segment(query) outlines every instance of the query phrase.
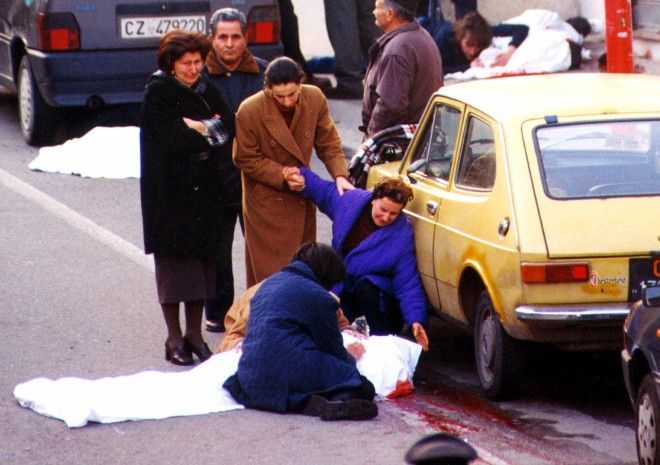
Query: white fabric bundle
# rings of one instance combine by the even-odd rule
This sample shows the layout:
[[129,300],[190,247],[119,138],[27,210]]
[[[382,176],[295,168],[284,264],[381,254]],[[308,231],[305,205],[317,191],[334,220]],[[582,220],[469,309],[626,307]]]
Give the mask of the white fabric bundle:
[[98,178],[140,178],[140,153],[139,128],[132,126],[126,127],[95,127],[82,137],[71,139],[60,145],[40,148],[39,154],[28,166],[31,170],[47,172],[79,175],[83,177]]
[[[22,407],[29,408],[43,415],[63,420],[69,427],[81,427],[90,422],[111,423],[132,420],[160,419],[169,417],[204,414],[245,408],[222,387],[225,380],[236,372],[240,355],[240,350],[233,350],[215,355],[205,362],[190,370],[181,372],[169,372],[147,371],[128,376],[110,377],[93,380],[70,377],[56,379],[38,378],[16,385],[14,395]],[[417,344],[395,336],[373,336],[365,340],[360,340],[365,346],[366,351],[357,364],[359,371],[373,383],[379,396],[386,396],[396,390],[398,381],[411,381],[422,348]],[[358,340],[352,336],[344,334],[344,345]]]

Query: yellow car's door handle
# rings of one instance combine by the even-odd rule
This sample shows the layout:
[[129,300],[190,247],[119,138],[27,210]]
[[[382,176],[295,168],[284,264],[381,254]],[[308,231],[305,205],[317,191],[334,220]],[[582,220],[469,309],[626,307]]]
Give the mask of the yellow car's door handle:
[[434,201],[427,201],[426,206],[427,210],[429,214],[434,215],[437,213],[438,207],[438,203]]

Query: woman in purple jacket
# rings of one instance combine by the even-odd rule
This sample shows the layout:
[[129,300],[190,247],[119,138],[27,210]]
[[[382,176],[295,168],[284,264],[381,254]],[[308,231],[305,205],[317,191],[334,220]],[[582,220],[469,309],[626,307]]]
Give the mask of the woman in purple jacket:
[[409,330],[424,350],[428,350],[428,339],[424,326],[427,322],[427,304],[417,267],[412,228],[401,211],[412,197],[412,190],[397,178],[387,178],[379,182],[371,193],[361,189],[347,190],[340,196],[334,183],[324,180],[307,168],[285,167],[282,174],[292,190],[300,191],[303,196],[317,204],[318,208],[333,221],[332,230],[333,234],[332,245],[344,260],[347,272],[347,278],[333,290],[341,297],[342,310],[350,321],[361,315],[365,315],[371,334],[394,334]]

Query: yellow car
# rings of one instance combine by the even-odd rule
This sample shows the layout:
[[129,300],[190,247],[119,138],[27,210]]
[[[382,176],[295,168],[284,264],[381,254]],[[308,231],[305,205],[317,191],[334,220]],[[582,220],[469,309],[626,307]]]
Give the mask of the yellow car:
[[404,211],[414,227],[418,265],[430,305],[437,313],[473,331],[478,375],[487,396],[494,398],[514,392],[519,385],[524,358],[521,341],[549,342],[565,350],[609,349],[621,346],[621,326],[633,302],[640,298],[640,285],[660,283],[660,76],[572,73],[513,77],[468,82],[442,87],[430,100],[416,132],[402,160],[371,166],[367,186],[384,176],[399,176],[408,182],[415,195]]

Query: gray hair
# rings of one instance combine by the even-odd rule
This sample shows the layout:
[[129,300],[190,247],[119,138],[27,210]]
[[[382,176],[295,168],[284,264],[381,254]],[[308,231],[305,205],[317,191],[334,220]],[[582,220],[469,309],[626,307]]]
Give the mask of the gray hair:
[[416,17],[416,12],[409,9],[405,7],[393,0],[383,0],[383,3],[386,8],[391,8],[394,12],[396,16],[405,21],[414,21]]
[[248,26],[245,14],[234,8],[222,8],[217,10],[213,13],[209,22],[209,31],[211,36],[215,34],[218,22],[239,22],[243,34],[246,35],[248,31]]

